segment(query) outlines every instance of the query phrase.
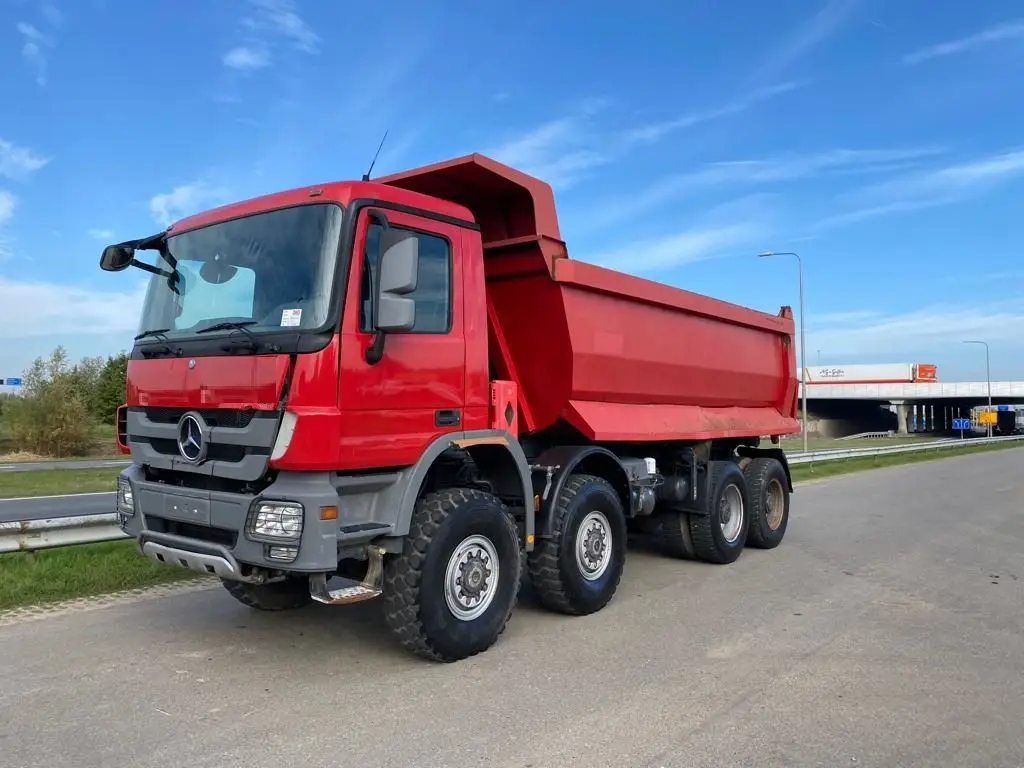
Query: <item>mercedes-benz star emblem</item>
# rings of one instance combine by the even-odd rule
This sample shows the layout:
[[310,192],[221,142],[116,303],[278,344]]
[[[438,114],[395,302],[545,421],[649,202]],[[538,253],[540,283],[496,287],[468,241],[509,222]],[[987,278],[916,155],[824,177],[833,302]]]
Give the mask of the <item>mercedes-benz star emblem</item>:
[[185,414],[178,423],[177,443],[180,455],[187,461],[194,464],[201,462],[206,456],[208,447],[205,440],[205,423],[199,414],[190,412]]
[[196,366],[196,360],[194,359],[190,359],[187,365],[190,370],[195,368]]

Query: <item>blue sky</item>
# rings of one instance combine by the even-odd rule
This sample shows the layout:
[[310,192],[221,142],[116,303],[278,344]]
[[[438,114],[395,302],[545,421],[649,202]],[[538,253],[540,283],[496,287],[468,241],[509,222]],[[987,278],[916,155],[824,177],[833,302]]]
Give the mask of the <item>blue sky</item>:
[[755,258],[763,250],[799,251],[805,261],[808,363],[935,361],[942,379],[984,378],[983,354],[960,340],[979,337],[991,342],[993,377],[1024,379],[1024,216],[1020,216],[1024,176],[1024,9],[1018,2],[940,3],[928,0],[843,0],[636,2],[520,2],[516,4],[399,1],[373,7],[297,0],[149,3],[124,0],[0,0],[0,291],[0,377],[13,375],[60,342],[75,356],[113,352],[130,346],[141,298],[141,274],[105,275],[96,266],[103,243],[152,233],[177,217],[216,204],[303,184],[361,175],[386,128],[390,133],[375,174],[479,150],[552,182],[570,255],[772,312],[797,300],[795,260]]

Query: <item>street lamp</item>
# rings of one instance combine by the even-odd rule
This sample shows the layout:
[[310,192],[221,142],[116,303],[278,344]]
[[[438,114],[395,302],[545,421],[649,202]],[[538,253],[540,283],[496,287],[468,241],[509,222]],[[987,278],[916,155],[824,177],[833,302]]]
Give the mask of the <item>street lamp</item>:
[[[992,403],[991,386],[990,363],[989,346],[986,341],[978,340],[964,340],[963,343],[968,344],[977,344],[985,346],[986,373],[987,395],[987,399],[989,411],[991,411]],[[992,426],[989,422],[987,425],[987,433],[988,437],[992,437]]]
[[796,258],[798,265],[799,295],[800,332],[801,384],[803,451],[808,451],[807,388],[806,375],[806,348],[805,339],[804,284],[803,267],[802,260],[799,254],[794,252],[777,252],[767,251],[758,254],[759,258],[778,256],[792,256]]

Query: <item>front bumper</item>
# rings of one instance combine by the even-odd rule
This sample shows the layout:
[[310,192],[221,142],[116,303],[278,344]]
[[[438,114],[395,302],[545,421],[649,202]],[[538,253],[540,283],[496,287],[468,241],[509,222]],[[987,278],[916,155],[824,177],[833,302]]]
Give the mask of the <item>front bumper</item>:
[[[141,552],[156,560],[239,581],[261,581],[263,576],[252,568],[280,571],[316,573],[334,571],[338,565],[339,523],[337,519],[321,520],[321,507],[338,507],[338,490],[331,484],[327,473],[283,473],[259,496],[174,486],[146,480],[142,467],[133,465],[121,472],[121,478],[130,482],[135,514],[128,515],[119,507],[118,520],[123,531],[137,540]],[[247,529],[249,514],[256,504],[265,501],[301,503],[304,511],[301,537],[296,541],[272,542],[265,538],[252,536]],[[294,560],[284,561],[268,557],[271,547],[296,546],[298,550]]]

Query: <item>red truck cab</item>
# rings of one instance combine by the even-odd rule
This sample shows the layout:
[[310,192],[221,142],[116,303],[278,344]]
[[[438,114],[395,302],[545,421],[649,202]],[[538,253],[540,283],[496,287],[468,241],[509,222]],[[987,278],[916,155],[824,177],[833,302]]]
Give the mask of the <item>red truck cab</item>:
[[541,603],[567,614],[593,613],[611,600],[621,575],[627,524],[656,531],[675,555],[725,563],[734,561],[745,545],[775,547],[785,531],[791,483],[782,451],[758,448],[759,439],[795,431],[796,381],[790,311],[769,315],[567,259],[549,185],[477,154],[378,180],[336,182],[298,188],[198,213],[150,237],[107,247],[100,267],[113,272],[133,266],[152,273],[128,369],[127,402],[118,417],[120,438],[134,461],[119,479],[117,517],[148,558],[219,577],[232,596],[253,607],[277,610],[316,601],[335,605],[383,595],[389,623],[405,647],[426,658],[454,661],[494,643],[515,605],[523,553]]

